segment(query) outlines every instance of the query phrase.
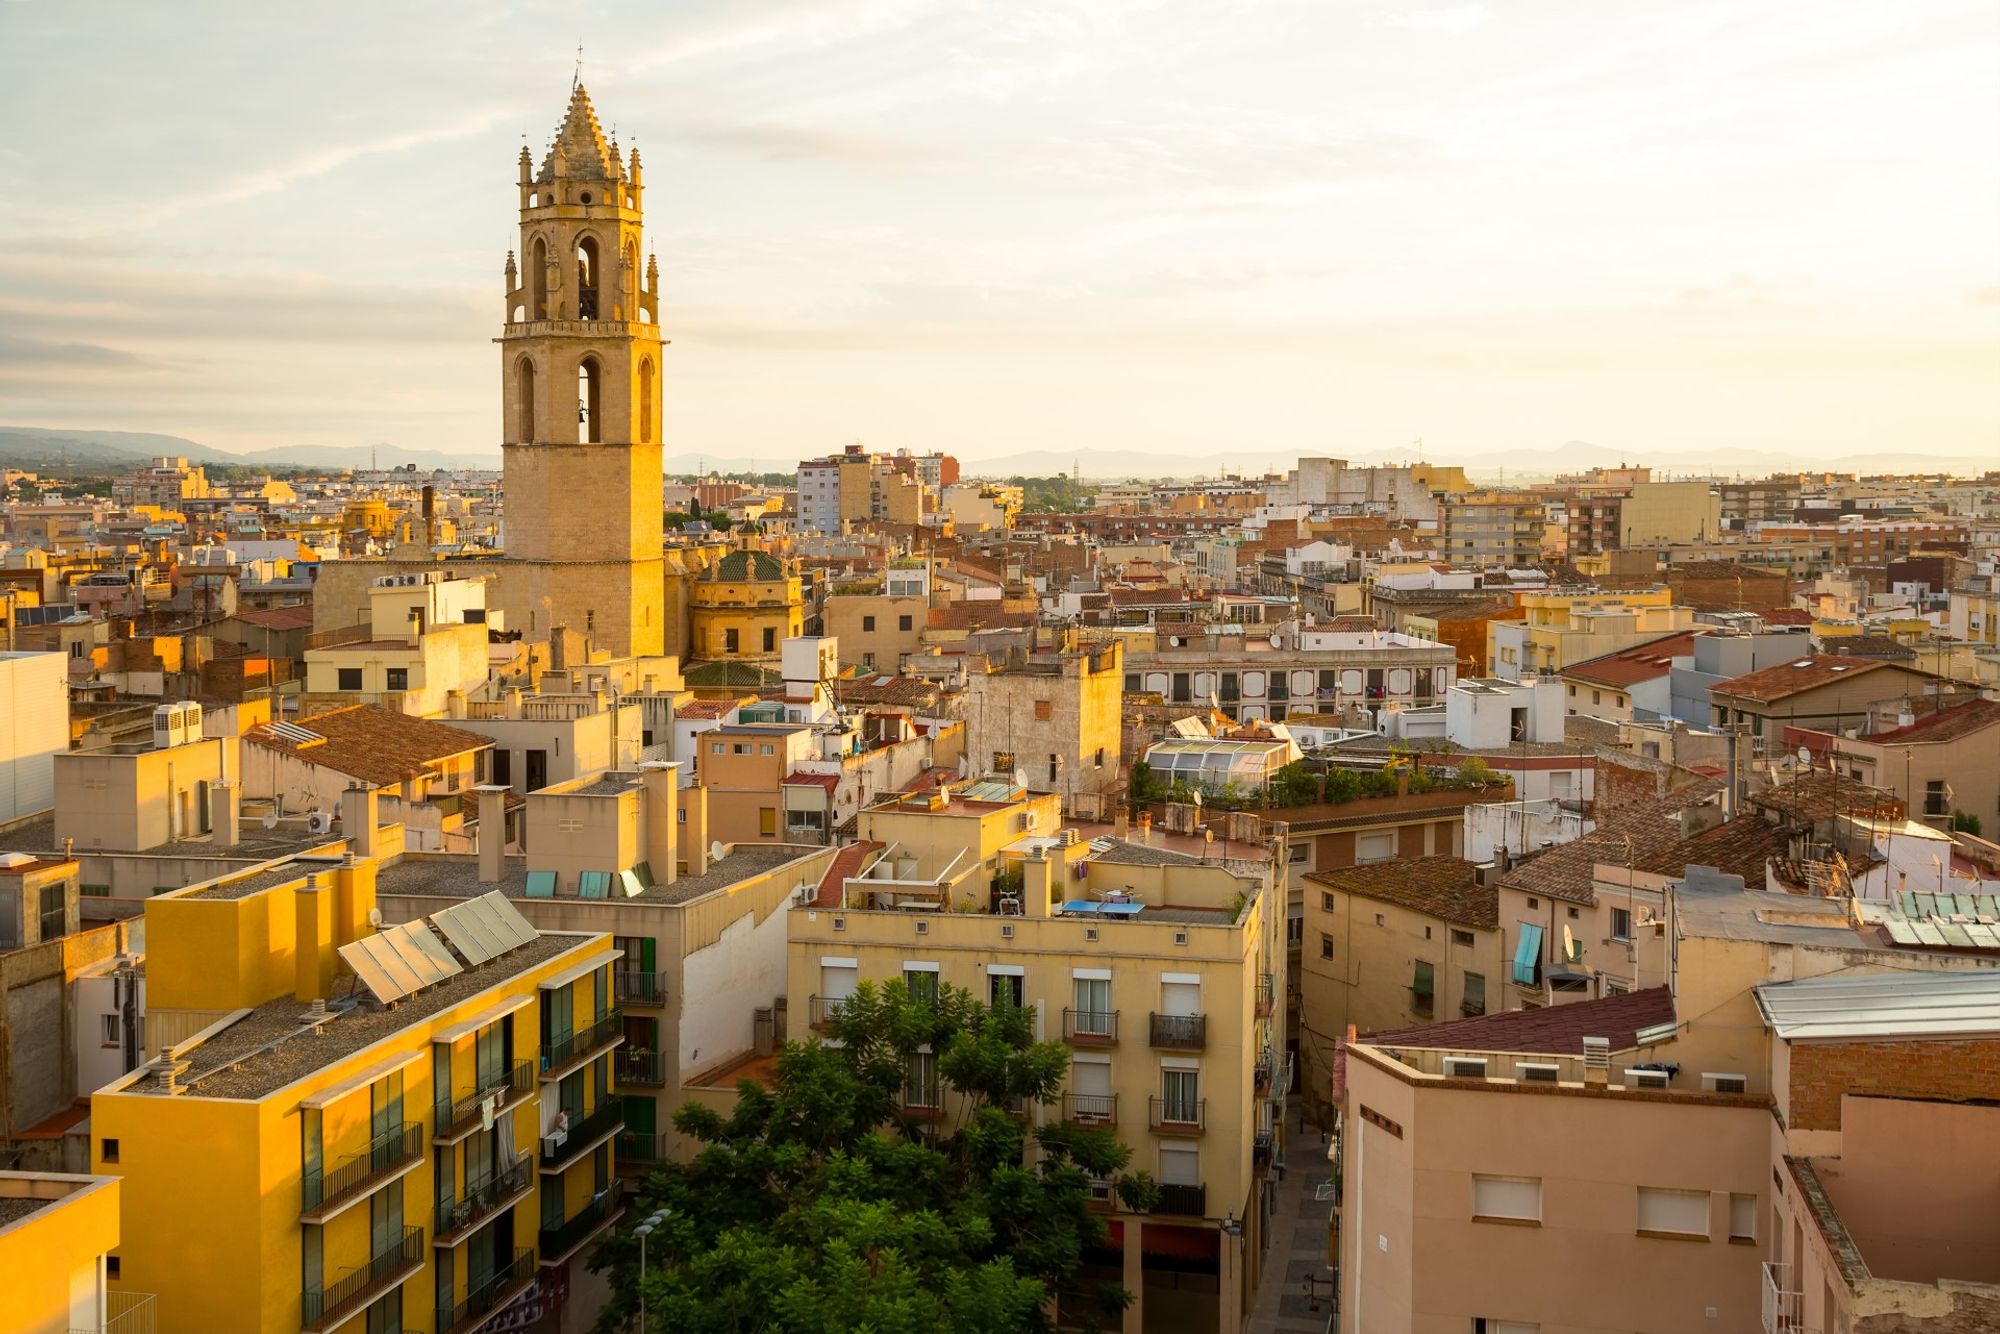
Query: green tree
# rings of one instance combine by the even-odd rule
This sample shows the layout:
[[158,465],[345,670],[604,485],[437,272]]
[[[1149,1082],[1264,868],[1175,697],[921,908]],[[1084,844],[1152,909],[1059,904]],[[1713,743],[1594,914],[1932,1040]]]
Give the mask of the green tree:
[[1951,820],[1951,830],[1958,832],[1964,832],[1976,837],[1982,837],[1982,827],[1980,818],[1974,813],[1958,810],[1953,813]]
[[1319,778],[1302,762],[1294,762],[1281,767],[1274,775],[1270,785],[1270,798],[1272,805],[1279,807],[1293,807],[1307,805],[1319,800]]
[[[1150,1175],[1126,1172],[1131,1153],[1108,1131],[1051,1124],[1032,1131],[1042,1153],[1027,1163],[1027,1119],[1013,1109],[1056,1102],[1070,1061],[1062,1043],[1035,1041],[1030,1010],[981,1004],[964,989],[945,986],[932,997],[892,982],[860,985],[827,1025],[830,1042],[787,1043],[769,1088],[744,1080],[731,1115],[689,1102],[674,1117],[678,1130],[704,1146],[691,1161],[666,1163],[649,1178],[629,1214],[670,1213],[647,1243],[647,1271],[639,1275],[637,1243],[627,1235],[607,1238],[590,1263],[609,1274],[613,1297],[596,1324],[600,1334],[627,1329],[644,1284],[648,1334],[837,1334],[842,1331],[919,1334],[948,1329],[984,1334],[1049,1330],[1052,1297],[1065,1328],[1092,1327],[1092,1313],[1121,1311],[1131,1296],[1078,1275],[1084,1252],[1106,1240],[1106,1223],[1089,1208],[1091,1178],[1110,1179],[1128,1209],[1150,1209],[1160,1194]],[[923,1110],[940,1102],[952,1110],[948,1118]]]

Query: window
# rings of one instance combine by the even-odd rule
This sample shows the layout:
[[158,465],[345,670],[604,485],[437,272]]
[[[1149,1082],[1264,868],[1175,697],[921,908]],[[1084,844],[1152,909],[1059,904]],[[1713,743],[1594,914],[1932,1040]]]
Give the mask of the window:
[[1322,910],[1327,911],[1333,911],[1335,906],[1335,897],[1332,892],[1321,891],[1321,902]]
[[1453,928],[1451,932],[1451,942],[1455,947],[1470,948],[1475,945],[1475,938],[1472,932]]
[[386,675],[385,689],[392,691],[402,691],[408,689],[408,669],[401,667],[386,668]]
[[337,690],[344,692],[356,692],[363,689],[363,673],[361,668],[338,668],[337,673]]
[[762,633],[763,651],[767,653],[775,651],[777,647],[776,629],[766,627]]
[[1016,767],[1014,752],[994,752],[992,770],[995,774],[1010,775]]
[[1330,934],[1320,933],[1320,957],[1324,960],[1332,960],[1335,956],[1334,939]]
[[1287,917],[1287,942],[1289,946],[1297,946],[1302,943],[1304,936],[1304,917]]
[[1628,909],[1612,908],[1610,912],[1611,920],[1611,936],[1617,940],[1629,940],[1631,936],[1631,913]]
[[1463,975],[1464,979],[1464,992],[1461,1007],[1462,1015],[1469,1017],[1483,1015],[1486,1011],[1485,978],[1480,974],[1468,972]]
[[120,1019],[117,1014],[106,1014],[101,1016],[101,1046],[108,1048],[115,1048],[121,1045],[122,1035]]
[[39,939],[46,942],[65,935],[66,917],[66,883],[40,886],[38,923]]
[[1541,1219],[1541,1178],[1474,1175],[1472,1216],[1479,1221],[1502,1221],[1539,1223]]
[[1366,864],[1393,860],[1396,855],[1396,836],[1392,831],[1358,834],[1355,846],[1355,860],[1357,864]]
[[1037,721],[1049,721],[1052,715],[1052,702],[1044,698],[1034,701],[1034,713]]
[[1924,813],[1928,816],[1942,816],[1949,813],[1949,799],[1946,792],[1946,784],[1941,780],[1931,780],[1926,783],[1925,794]]
[[935,1004],[939,996],[939,974],[934,966],[926,968],[905,967],[904,980],[913,1001],[924,1004]]
[[725,747],[723,743],[719,742],[711,743],[711,753],[715,755],[721,755],[725,753]]
[[1105,760],[1105,749],[1099,746],[1094,753],[1094,767],[1101,770],[1104,766]]
[[989,1004],[994,1007],[1020,1008],[1024,1002],[1024,977],[1021,973],[1005,974],[995,973],[989,977]]
[[1160,1147],[1160,1180],[1163,1185],[1184,1186],[1197,1186],[1201,1184],[1199,1166],[1199,1149],[1193,1145],[1163,1142]]
[[774,755],[774,743],[761,743],[759,747],[759,754],[763,756],[770,756]]
[[1709,1196],[1708,1192],[1645,1187],[1638,1187],[1638,1231],[1642,1234],[1706,1239],[1708,1235]]
[[913,616],[906,614],[898,616],[899,630],[905,632],[913,630]]
[[905,1105],[912,1108],[931,1109],[939,1106],[937,1057],[926,1045],[910,1056],[904,1092]]
[[777,831],[777,813],[775,808],[769,807],[762,807],[759,811],[759,833],[761,837],[774,837]]
[[1185,1125],[1199,1124],[1201,1120],[1199,1089],[1199,1071],[1191,1069],[1164,1069],[1162,1073],[1162,1120]]
[[1084,1036],[1109,1037],[1113,1036],[1110,1000],[1110,980],[1106,978],[1087,978],[1079,977],[1074,979],[1074,1032]]
[[1567,916],[1569,920],[1576,920],[1580,917],[1579,909],[1573,906],[1567,909]]
[[724,630],[724,652],[734,655],[740,652],[740,633],[738,629],[731,628]]
[[1732,1193],[1730,1197],[1730,1218],[1729,1241],[1754,1243],[1756,1239],[1756,1229],[1755,1224],[1757,1199],[1755,1195]]
[[1061,768],[1061,760],[1057,754],[1051,753],[1048,757],[1047,763],[1048,781],[1052,786],[1058,782]]
[[100,1142],[100,1161],[104,1164],[115,1164],[119,1162],[119,1140],[115,1138],[103,1138]]
[[863,632],[873,632],[876,628],[876,618],[870,614],[862,618],[861,628]]
[[1426,1015],[1432,1013],[1435,988],[1435,968],[1429,961],[1415,960],[1410,988],[1412,995],[1412,1008],[1417,1014]]
[[511,786],[511,765],[512,751],[504,749],[495,749],[492,753],[492,783],[501,786]]

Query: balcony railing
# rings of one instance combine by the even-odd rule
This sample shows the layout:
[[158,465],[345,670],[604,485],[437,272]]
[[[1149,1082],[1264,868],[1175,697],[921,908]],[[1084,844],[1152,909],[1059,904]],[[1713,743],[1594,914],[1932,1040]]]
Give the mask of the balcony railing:
[[1063,1012],[1063,1036],[1065,1041],[1074,1045],[1093,1046],[1107,1046],[1117,1043],[1118,1010],[1078,1010],[1065,1008]]
[[623,1182],[615,1179],[605,1189],[599,1192],[572,1218],[555,1228],[543,1228],[540,1233],[540,1251],[545,1262],[558,1263],[623,1213]]
[[830,998],[815,995],[809,998],[809,1025],[815,1029],[823,1029],[829,1027],[838,1017],[844,998]]
[[1170,1099],[1154,1096],[1149,1099],[1149,1125],[1153,1131],[1164,1134],[1201,1134],[1205,1129],[1205,1099]]
[[544,1135],[541,1142],[540,1165],[543,1171],[558,1171],[567,1167],[606,1135],[623,1128],[623,1100],[607,1096],[594,1111],[578,1119],[573,1119],[563,1131]]
[[1814,1330],[1803,1323],[1803,1292],[1787,1290],[1786,1286],[1791,1280],[1792,1266],[1765,1261],[1761,1266],[1762,1328],[1765,1334],[1815,1334]]
[[650,1008],[665,1006],[667,1002],[667,976],[664,972],[614,971],[614,997],[620,1005]]
[[367,1187],[378,1184],[421,1155],[424,1136],[421,1122],[406,1122],[395,1129],[378,1136],[363,1150],[345,1159],[331,1171],[311,1170],[302,1175],[302,1213],[310,1215],[324,1214],[328,1207],[359,1196]]
[[1205,1185],[1188,1185],[1160,1184],[1160,1200],[1154,1212],[1192,1217],[1205,1217]]
[[1186,1015],[1167,1015],[1152,1013],[1150,1017],[1150,1045],[1156,1048],[1187,1050],[1203,1050],[1206,1044],[1206,1023],[1204,1014]]
[[515,1252],[512,1260],[470,1292],[466,1298],[454,1305],[440,1306],[436,1313],[436,1327],[440,1334],[461,1334],[480,1325],[491,1312],[505,1306],[526,1290],[535,1277],[535,1252],[531,1249],[520,1249]]
[[544,1079],[554,1078],[622,1039],[622,1012],[614,1008],[602,1017],[545,1047],[541,1054],[541,1071]]
[[1274,1007],[1275,989],[1274,976],[1270,973],[1264,973],[1259,977],[1256,988],[1256,1015],[1261,1018],[1271,1016]]
[[666,1159],[668,1155],[668,1136],[666,1132],[642,1132],[624,1131],[615,1138],[615,1157],[620,1167],[631,1166],[641,1169]]
[[306,1287],[302,1292],[302,1330],[316,1331],[330,1328],[421,1270],[423,1262],[423,1231],[419,1226],[404,1229],[399,1241],[374,1255],[365,1264],[329,1287]]
[[101,1325],[72,1326],[68,1334],[157,1334],[157,1307],[154,1294],[133,1292],[113,1289],[104,1292],[104,1312]]
[[532,1185],[531,1162],[523,1155],[496,1173],[482,1175],[467,1185],[460,1194],[441,1203],[433,1245],[440,1247],[454,1246],[496,1216],[526,1197]]
[[482,1085],[471,1095],[453,1102],[439,1101],[437,1109],[437,1138],[442,1139],[457,1138],[482,1124],[481,1106],[495,1094],[500,1094],[503,1109],[520,1101],[536,1087],[536,1063],[531,1059],[517,1062],[497,1077]]
[[665,1084],[665,1062],[663,1052],[632,1049],[628,1047],[619,1049],[614,1058],[615,1079],[617,1083],[629,1086],[660,1087]]
[[1065,1093],[1062,1098],[1062,1119],[1071,1124],[1084,1127],[1108,1127],[1117,1124],[1117,1094],[1083,1094]]

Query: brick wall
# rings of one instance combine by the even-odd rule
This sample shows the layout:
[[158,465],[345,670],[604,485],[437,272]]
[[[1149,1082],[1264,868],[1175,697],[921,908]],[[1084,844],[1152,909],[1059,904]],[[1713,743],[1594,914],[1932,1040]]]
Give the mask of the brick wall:
[[1790,1073],[1790,1127],[1807,1130],[1837,1130],[1841,1128],[1840,1101],[1844,1093],[1949,1099],[1992,1098],[2000,1086],[2000,1040],[1968,1040],[1792,1045]]

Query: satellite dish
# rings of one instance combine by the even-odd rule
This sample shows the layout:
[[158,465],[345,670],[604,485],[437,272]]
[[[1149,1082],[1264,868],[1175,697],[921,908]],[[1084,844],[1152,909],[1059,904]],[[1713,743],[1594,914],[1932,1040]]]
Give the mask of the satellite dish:
[[1809,765],[1811,760],[1811,753],[1808,747],[1800,746],[1797,750],[1796,755],[1797,759],[1800,763]]
[[278,816],[274,813],[267,813],[262,819],[262,825],[267,831],[275,828],[278,822]]
[[727,851],[725,845],[718,840],[711,843],[709,851],[711,862],[718,862],[724,859]]
[[1013,772],[1012,777],[1013,784],[1018,787],[1026,788],[1028,780],[1025,769],[1017,767]]
[[368,921],[371,926],[379,929],[381,927],[383,918],[379,907],[371,907],[368,914]]

